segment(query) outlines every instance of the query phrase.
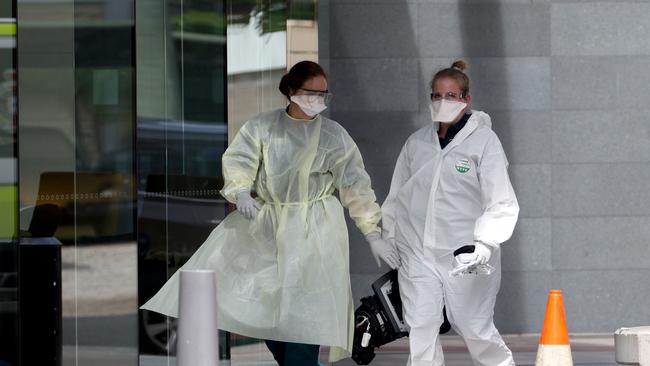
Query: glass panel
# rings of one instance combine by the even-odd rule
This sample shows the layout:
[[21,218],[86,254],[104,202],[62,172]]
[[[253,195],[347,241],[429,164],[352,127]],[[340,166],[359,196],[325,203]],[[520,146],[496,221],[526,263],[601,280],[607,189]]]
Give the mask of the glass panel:
[[299,61],[307,60],[319,63],[318,23],[316,18],[317,14],[316,10],[317,2],[313,0],[291,0],[289,8],[289,17],[287,21],[287,68],[289,68]]
[[16,99],[15,94],[16,88],[14,62],[15,39],[16,27],[12,4],[9,2],[0,4],[0,214],[3,218],[0,222],[0,242],[6,243],[11,242],[16,238],[17,221],[16,212],[16,185],[17,181],[16,150],[15,107]]
[[[232,0],[228,2],[228,117],[229,139],[233,138],[241,126],[249,119],[262,112],[286,106],[286,99],[277,89],[282,77],[293,64],[303,60],[318,61],[318,28],[316,18],[316,0],[289,1],[285,0],[243,1]],[[250,364],[271,364],[275,361],[263,341],[233,334],[231,338],[232,361]]]
[[[226,216],[226,203],[218,192],[224,182],[221,176],[221,156],[226,146],[226,136],[232,137],[244,121],[261,112],[284,106],[286,101],[277,90],[278,81],[286,71],[290,55],[295,54],[294,60],[318,59],[315,2],[302,2],[295,7],[286,1],[233,1],[223,2],[192,0],[144,0],[136,2],[138,113],[137,126],[138,192],[139,296],[141,305],[155,294],[165,282],[199,247],[213,228]],[[151,365],[169,362],[175,351],[175,320],[149,312],[142,312],[140,318],[140,335],[141,365]],[[249,361],[255,364],[271,360],[271,355],[261,341],[233,335],[229,338],[237,348],[232,357],[233,362]],[[297,37],[291,48],[286,45],[290,28]],[[288,21],[288,13],[296,14],[295,24]],[[228,34],[224,27],[227,8]],[[226,84],[228,93],[228,103],[226,108]]]
[[262,112],[285,106],[285,97],[277,91],[279,81],[286,71],[287,67],[287,0],[247,1],[230,0],[228,6],[228,125],[230,138],[234,137],[245,121]]
[[[98,0],[46,1],[18,0],[19,39],[20,185],[21,227],[26,230],[21,236],[46,237],[62,244],[61,255],[63,337],[63,365],[93,365],[100,361],[123,365],[137,365],[137,283],[135,227],[134,133],[135,127],[133,30],[133,0]],[[30,263],[21,261],[21,277],[30,269]]]
[[[74,221],[75,190],[73,185],[75,170],[74,79],[74,54],[73,3],[37,3],[33,1],[17,0],[18,36],[18,76],[19,182],[20,218],[21,238],[42,237],[58,246],[50,248],[40,246],[32,247],[20,245],[19,285],[28,282],[45,290],[34,274],[42,271],[42,276],[55,282],[61,274],[61,268],[48,269],[39,268],[46,256],[50,256],[60,264],[74,270],[75,264],[70,260],[61,261],[58,257],[61,242],[66,241],[65,253],[75,252]],[[59,320],[62,314],[67,322],[74,321],[74,286],[71,280],[64,281],[59,288],[68,293],[65,305],[61,309],[59,294],[49,293],[38,300],[34,293],[20,293],[20,310],[23,315],[28,309],[33,313],[51,311],[55,305],[59,311],[56,315]],[[55,324],[23,324],[23,332],[42,333],[43,338],[38,341],[54,342],[54,347],[60,348],[61,339],[45,339],[52,332],[51,325],[61,327],[61,321],[57,320]],[[21,336],[21,358],[32,357],[41,351],[44,358],[50,359],[52,347],[44,347],[35,353],[34,343]],[[74,331],[58,329],[61,338],[69,338],[67,348],[74,348]],[[64,351],[65,357],[71,353]],[[62,176],[68,179],[55,179]]]
[[11,1],[5,1],[0,4],[0,179],[0,234],[0,345],[0,365],[9,366],[17,365],[18,358],[17,305],[17,231],[18,225],[17,214],[18,210],[17,201],[17,182],[15,104],[16,100],[15,65],[15,36],[16,32],[15,17],[15,4]]
[[[141,305],[154,295],[171,275],[192,255],[226,214],[226,202],[218,192],[224,182],[221,176],[221,158],[227,143],[226,106],[226,63],[225,2],[212,0],[138,0],[136,4],[137,26],[137,60],[138,110],[137,134],[138,186],[139,297]],[[142,364],[155,364],[167,361],[174,352],[176,321],[152,312],[144,311],[140,313],[140,348]],[[222,333],[222,358],[227,358],[226,334]]]
[[[230,0],[228,4],[228,28],[227,32],[228,56],[228,116],[229,140],[233,138],[244,123],[249,119],[262,112],[286,106],[285,97],[278,91],[279,81],[286,71],[287,67],[287,0],[247,1]],[[263,341],[233,334],[231,338],[232,361],[256,365],[273,363],[273,357],[266,347]]]
[[[69,319],[64,319],[64,332],[74,329],[77,358],[75,365],[95,365],[100,355],[114,364],[137,365],[137,247],[135,235],[135,156],[134,151],[135,116],[134,23],[133,0],[74,0],[75,90],[75,187],[78,197],[75,207],[74,237],[76,241],[74,252],[64,250],[64,263],[75,263],[74,272],[64,268],[64,310],[68,298],[74,298],[74,323]],[[73,286],[76,295],[67,297],[66,284]]]

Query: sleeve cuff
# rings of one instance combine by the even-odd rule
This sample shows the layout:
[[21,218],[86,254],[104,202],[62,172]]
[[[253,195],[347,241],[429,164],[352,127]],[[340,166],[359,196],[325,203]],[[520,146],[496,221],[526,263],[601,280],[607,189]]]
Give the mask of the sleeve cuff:
[[375,234],[375,233],[380,236],[381,236],[381,230],[378,226],[374,225],[375,226],[359,227],[359,228],[363,235],[367,237],[368,235]]
[[499,244],[495,243],[490,243],[480,240],[476,239],[475,238],[474,243],[477,243],[482,244],[490,248],[499,248],[500,246]]

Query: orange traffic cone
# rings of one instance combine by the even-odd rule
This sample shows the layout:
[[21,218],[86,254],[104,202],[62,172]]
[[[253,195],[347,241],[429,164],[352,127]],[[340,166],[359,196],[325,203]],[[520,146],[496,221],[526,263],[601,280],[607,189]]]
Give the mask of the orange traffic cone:
[[565,317],[565,314],[561,290],[550,290],[544,322],[538,349],[535,366],[573,366],[571,351]]

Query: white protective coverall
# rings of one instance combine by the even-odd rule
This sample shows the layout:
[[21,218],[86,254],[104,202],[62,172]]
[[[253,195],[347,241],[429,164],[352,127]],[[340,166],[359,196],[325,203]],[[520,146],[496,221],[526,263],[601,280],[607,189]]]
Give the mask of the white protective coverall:
[[[464,338],[475,365],[495,366],[514,365],[511,353],[503,341],[493,323],[493,310],[500,283],[500,244],[510,238],[517,220],[519,208],[507,171],[508,162],[498,137],[492,130],[489,116],[485,112],[474,111],[466,124],[445,148],[441,149],[437,133],[438,123],[431,123],[412,134],[405,144],[397,161],[389,194],[382,208],[384,237],[394,242],[400,255],[402,266],[399,270],[399,283],[405,319],[410,328],[410,350],[409,365],[443,365],[444,361],[438,337],[439,328],[443,321],[442,307],[444,302],[449,320],[456,332]],[[491,275],[460,277],[450,277],[449,272],[453,266],[453,250],[478,240],[492,248],[490,264],[496,269]]]
[[[381,212],[357,146],[345,130],[336,122],[321,116],[309,121],[292,119],[283,109],[261,115],[247,122],[241,129],[223,156],[224,186],[221,193],[229,202],[234,202],[237,192],[254,187],[262,207],[255,220],[249,221],[237,211],[230,213],[182,268],[215,270],[217,278],[218,324],[220,329],[255,338],[331,346],[330,360],[335,361],[349,355],[352,350],[354,318],[349,266],[348,234],[342,205],[348,209],[351,217],[364,235],[380,231],[377,225],[381,217]],[[176,317],[178,313],[178,271],[152,299],[141,308]],[[341,201],[332,195],[337,188]]]

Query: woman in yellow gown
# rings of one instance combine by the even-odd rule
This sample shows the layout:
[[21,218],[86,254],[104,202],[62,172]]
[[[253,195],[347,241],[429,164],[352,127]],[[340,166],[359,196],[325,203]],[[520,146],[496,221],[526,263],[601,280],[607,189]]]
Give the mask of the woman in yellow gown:
[[[279,89],[290,101],[288,107],[262,114],[246,122],[223,155],[224,186],[221,193],[229,201],[237,204],[238,210],[230,214],[212,233],[182,269],[207,269],[216,271],[219,328],[242,335],[268,340],[267,345],[281,365],[317,365],[318,345],[331,346],[330,360],[334,361],[350,355],[353,337],[353,306],[350,283],[348,235],[343,210],[344,206],[358,228],[366,236],[376,260],[383,259],[393,268],[398,266],[399,259],[394,248],[379,237],[381,212],[357,146],[342,126],[320,114],[329,98],[325,73],[317,63],[304,61],[293,66],[280,83]],[[178,313],[178,272],[141,308],[176,317]],[[251,188],[258,194],[254,200],[250,194]],[[340,200],[333,196],[337,190]]]

